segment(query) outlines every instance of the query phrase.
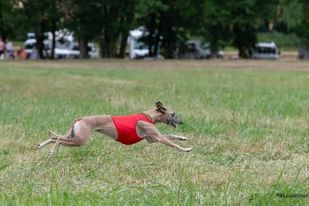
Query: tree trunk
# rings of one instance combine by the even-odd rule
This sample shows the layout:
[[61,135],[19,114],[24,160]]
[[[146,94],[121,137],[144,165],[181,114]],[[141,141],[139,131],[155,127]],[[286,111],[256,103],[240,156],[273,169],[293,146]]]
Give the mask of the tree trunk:
[[301,46],[300,48],[299,46],[298,53],[298,58],[301,59],[309,59],[309,46]]
[[37,48],[40,59],[45,59],[46,55],[44,54],[45,50],[44,39],[44,35],[45,27],[47,23],[45,20],[41,20],[43,21],[40,21],[39,32],[36,33],[36,48]]
[[156,15],[155,13],[151,13],[150,16],[150,21],[148,27],[148,33],[149,31],[148,40],[148,48],[149,52],[148,56],[151,57],[155,56],[154,55],[153,49],[154,47],[154,38],[156,26]]
[[250,58],[251,55],[250,54],[251,49],[254,45],[256,43],[257,39],[254,27],[251,25],[243,25],[241,26],[237,24],[235,24],[233,30],[234,34],[234,38],[233,43],[238,49],[240,58]]
[[55,20],[56,16],[56,1],[52,1],[52,10],[51,25],[52,41],[51,50],[51,54],[50,58],[53,59],[55,59],[55,53],[56,37],[56,18]]
[[158,31],[155,37],[154,53],[154,55],[156,58],[160,55],[159,52],[160,48],[161,38],[163,23],[164,13],[162,12],[161,11],[160,16],[158,28]]
[[234,24],[234,37],[235,35],[234,39],[234,43],[238,50],[238,54],[240,58],[248,58],[248,57],[244,44],[243,46],[243,42],[242,38],[246,38],[246,36],[243,36],[242,33],[243,33],[241,29],[237,23],[235,26]]
[[36,48],[38,52],[39,56],[40,59],[44,59],[45,58],[44,54],[43,50],[44,52],[44,35],[41,33],[37,33],[36,36]]
[[170,27],[167,28],[167,32],[169,35],[163,40],[164,42],[164,57],[168,59],[174,58],[174,50],[173,46],[174,40],[174,33]]
[[109,14],[108,15],[109,10],[108,8],[107,1],[103,0],[102,2],[103,6],[102,9],[103,25],[103,29],[102,29],[100,38],[99,42],[100,48],[100,56],[103,58],[109,57],[108,46],[108,41],[109,41],[108,37],[108,33],[109,33],[107,28],[109,24],[108,20]]
[[4,25],[3,19],[2,6],[3,8],[2,3],[2,1],[0,1],[0,38],[1,36],[4,40],[5,37],[4,34],[4,28],[3,23]]
[[99,40],[99,44],[100,56],[101,58],[105,58],[106,56],[106,52],[105,50],[106,46],[104,36],[104,32],[102,32],[102,33]]
[[209,28],[210,36],[210,43],[209,41],[210,45],[211,57],[216,57],[217,54],[219,50],[219,38],[217,38],[221,35],[217,32],[223,31],[222,30],[219,25],[214,25]]
[[112,58],[117,57],[116,44],[117,46],[118,35],[114,34],[110,32],[106,32],[108,31],[106,29],[103,36],[101,39],[102,42],[99,44],[105,47],[103,49],[105,57],[110,58]]
[[160,40],[161,33],[159,32],[158,32],[155,39],[154,50],[154,57],[156,57],[156,59],[159,55]]
[[88,59],[89,58],[88,49],[88,41],[86,39],[82,38],[80,39],[79,40],[79,44],[80,54],[80,58],[84,59]]
[[128,36],[128,32],[122,32],[121,38],[120,47],[118,55],[119,58],[125,58],[126,52],[127,40]]
[[55,52],[56,38],[56,34],[55,32],[56,28],[56,24],[54,20],[52,22],[52,32],[51,30],[52,34],[52,41],[51,50],[51,54],[50,58],[52,59],[55,59]]
[[[116,57],[117,51],[116,53],[115,44],[114,38],[109,35],[108,32],[102,32],[99,43],[100,47],[100,54],[102,58],[107,58]],[[125,47],[123,48],[125,49]],[[125,52],[125,50],[123,51]]]
[[109,33],[105,28],[104,37],[104,43],[105,47],[104,48],[106,57],[109,58],[111,56],[110,47],[110,40]]

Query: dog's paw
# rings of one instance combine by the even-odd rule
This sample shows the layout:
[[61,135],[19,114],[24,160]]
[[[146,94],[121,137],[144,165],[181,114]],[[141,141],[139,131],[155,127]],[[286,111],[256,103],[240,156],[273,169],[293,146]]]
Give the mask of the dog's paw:
[[182,136],[178,135],[169,135],[172,137],[177,140],[183,141],[187,140],[187,137]]
[[187,137],[182,136],[178,136],[178,139],[181,141],[186,141],[187,139]]
[[184,151],[185,152],[189,152],[193,150],[193,148],[184,148],[183,152]]
[[53,156],[53,152],[51,151],[49,151],[47,155],[48,158],[51,158]]

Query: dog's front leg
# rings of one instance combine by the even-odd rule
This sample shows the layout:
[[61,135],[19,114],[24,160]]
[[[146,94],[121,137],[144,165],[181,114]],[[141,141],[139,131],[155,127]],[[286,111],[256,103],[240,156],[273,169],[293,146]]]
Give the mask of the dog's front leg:
[[179,140],[183,141],[187,140],[187,137],[181,136],[180,135],[168,134],[169,135],[164,135],[167,137],[172,140]]
[[160,142],[166,145],[184,152],[189,152],[193,149],[191,148],[184,148],[174,143],[166,136],[160,133],[158,129],[152,124],[150,124],[142,121],[138,123],[138,132],[139,130],[142,135],[140,136],[144,136],[144,137],[149,143]]
[[189,152],[194,148],[184,148],[174,143],[165,136],[164,135],[160,135],[154,138],[156,139],[156,140],[171,147],[172,147],[184,152]]

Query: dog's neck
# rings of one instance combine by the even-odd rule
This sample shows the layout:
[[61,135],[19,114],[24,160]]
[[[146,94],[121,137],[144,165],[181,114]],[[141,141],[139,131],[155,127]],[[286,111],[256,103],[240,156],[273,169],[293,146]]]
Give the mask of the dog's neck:
[[162,122],[160,120],[160,118],[162,115],[163,114],[155,110],[147,110],[149,111],[145,111],[141,113],[143,114],[149,118],[154,124]]

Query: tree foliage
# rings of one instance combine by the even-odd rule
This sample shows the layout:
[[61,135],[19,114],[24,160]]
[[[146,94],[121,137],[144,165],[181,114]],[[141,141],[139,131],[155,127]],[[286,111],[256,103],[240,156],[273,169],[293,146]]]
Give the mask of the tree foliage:
[[262,0],[231,0],[227,1],[221,0],[206,0],[204,6],[204,21],[205,23],[204,32],[211,42],[212,49],[215,53],[219,48],[219,47],[229,43],[238,49],[240,57],[246,58],[250,56],[250,49],[255,43],[257,39],[256,33],[258,26],[266,22],[270,22],[273,17],[274,19],[274,12],[278,2],[275,0],[266,1]]
[[[54,35],[56,30],[66,28],[73,31],[79,42],[82,58],[88,58],[87,45],[90,40],[99,42],[101,57],[125,57],[127,38],[130,30],[142,26],[148,29],[149,34],[146,40],[149,49],[149,56],[155,56],[160,53],[167,58],[175,58],[175,52],[187,39],[198,37],[210,42],[211,50],[215,53],[226,46],[232,46],[238,49],[240,57],[246,58],[250,56],[250,50],[257,40],[257,31],[270,31],[274,28],[287,27],[286,32],[296,32],[304,44],[309,45],[309,5],[308,0],[179,0],[0,0],[0,35],[11,38],[19,37],[30,31],[35,32],[38,44],[38,49],[41,57],[43,57],[44,41],[44,32],[51,31]],[[52,45],[53,49],[55,45],[55,38]],[[53,51],[50,56],[53,57]]]

